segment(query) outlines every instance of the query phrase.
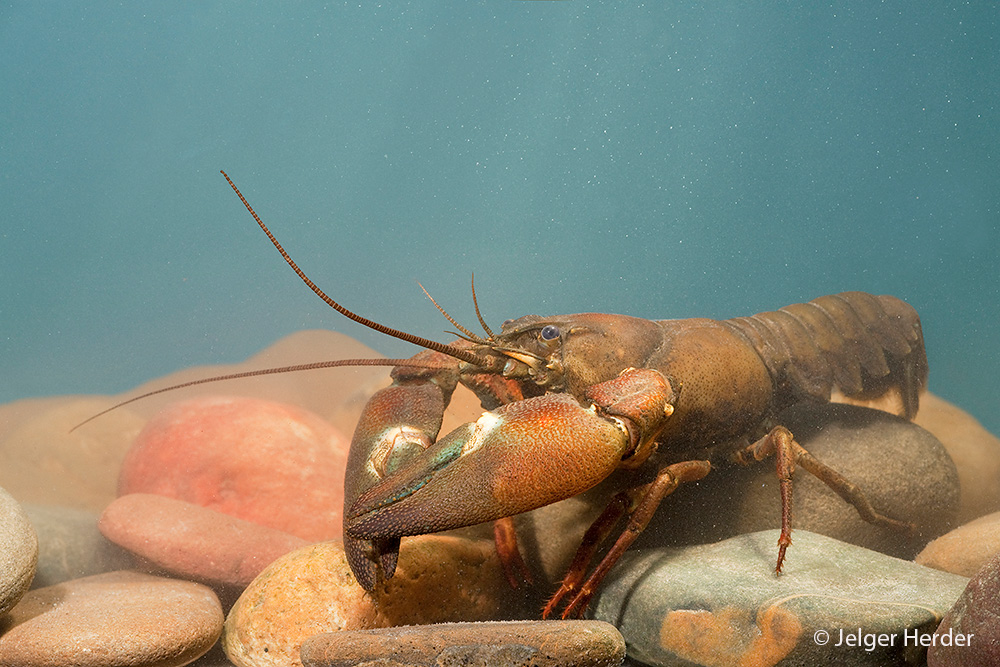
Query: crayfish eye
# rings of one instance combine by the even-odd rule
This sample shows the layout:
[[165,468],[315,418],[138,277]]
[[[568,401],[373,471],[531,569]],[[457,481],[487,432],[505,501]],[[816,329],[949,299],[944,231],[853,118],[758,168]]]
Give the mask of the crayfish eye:
[[560,334],[559,328],[553,325],[546,325],[541,329],[540,334],[540,338],[544,341],[552,341],[559,338]]

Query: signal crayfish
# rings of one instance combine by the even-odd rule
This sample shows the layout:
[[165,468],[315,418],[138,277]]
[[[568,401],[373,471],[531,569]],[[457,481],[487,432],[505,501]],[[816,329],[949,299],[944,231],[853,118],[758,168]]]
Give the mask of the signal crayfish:
[[[906,530],[914,526],[879,513],[855,485],[805,450],[775,418],[783,409],[804,401],[829,402],[835,389],[850,399],[868,400],[896,393],[906,419],[915,416],[928,369],[919,317],[913,307],[894,297],[855,292],[826,296],[765,313],[720,321],[703,318],[653,321],[622,315],[591,313],[550,317],[528,316],[504,322],[499,333],[491,331],[475,306],[485,336],[472,333],[439,309],[463,334],[448,345],[386,327],[351,312],[325,294],[295,264],[224,171],[228,183],[289,265],[316,294],[341,313],[369,327],[427,348],[409,360],[348,360],[238,374],[245,375],[341,365],[369,364],[394,365],[392,385],[375,393],[364,409],[352,440],[345,481],[343,548],[358,583],[370,592],[395,573],[401,538],[495,521],[497,550],[513,584],[517,569],[524,571],[510,517],[586,492],[620,469],[635,471],[587,531],[566,576],[542,612],[544,618],[560,612],[564,618],[581,615],[607,573],[647,525],[661,501],[681,485],[700,480],[719,463],[747,464],[773,456],[779,481],[781,524],[775,571],[780,573],[791,538],[792,474],[799,465],[851,504],[865,521]],[[474,391],[486,412],[438,439],[445,408],[459,382]],[[593,569],[590,564],[623,521],[624,527]]]

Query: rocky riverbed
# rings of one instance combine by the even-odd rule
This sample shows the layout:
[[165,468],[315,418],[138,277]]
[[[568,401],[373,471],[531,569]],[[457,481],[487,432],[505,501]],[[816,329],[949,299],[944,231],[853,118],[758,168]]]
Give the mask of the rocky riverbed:
[[[74,425],[126,397],[160,386],[227,372],[325,359],[379,356],[350,338],[314,330],[292,335],[239,366],[188,369],[118,397],[62,397],[19,401],[0,408],[0,665],[342,665],[393,659],[381,664],[620,665],[822,664],[833,655],[842,664],[972,665],[999,662],[1000,630],[995,607],[1000,579],[1000,441],[958,408],[927,393],[914,424],[864,408],[842,405],[794,410],[781,418],[807,449],[858,484],[879,510],[918,526],[911,534],[874,527],[808,473],[796,474],[793,541],[782,577],[773,575],[780,507],[773,463],[720,469],[666,499],[647,531],[612,572],[584,623],[540,622],[540,608],[566,569],[584,531],[614,489],[615,479],[575,498],[517,517],[517,535],[536,584],[511,590],[496,555],[489,526],[403,540],[397,577],[367,596],[353,580],[340,543],[343,474],[351,430],[368,396],[388,381],[385,368],[341,369],[255,378],[179,390],[127,405],[71,431]],[[471,393],[458,391],[442,432],[482,412]]]

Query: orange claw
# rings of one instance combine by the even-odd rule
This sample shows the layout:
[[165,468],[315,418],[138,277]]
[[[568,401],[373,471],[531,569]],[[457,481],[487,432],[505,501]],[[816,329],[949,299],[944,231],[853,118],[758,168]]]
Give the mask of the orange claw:
[[[534,509],[577,494],[594,486],[614,470],[629,447],[629,437],[613,422],[597,415],[566,394],[553,394],[502,406],[497,411],[484,413],[476,422],[462,425],[429,448],[409,460],[402,468],[361,494],[349,510],[345,528],[350,535],[364,539],[381,539],[436,532],[490,521]],[[579,447],[581,441],[592,446]]]

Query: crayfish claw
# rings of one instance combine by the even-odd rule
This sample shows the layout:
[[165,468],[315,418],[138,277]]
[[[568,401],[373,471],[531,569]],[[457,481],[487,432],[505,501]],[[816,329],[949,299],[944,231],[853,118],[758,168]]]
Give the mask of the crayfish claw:
[[343,538],[345,556],[356,580],[363,589],[370,592],[374,590],[378,584],[389,579],[394,575],[398,561],[400,538],[391,538],[374,540],[358,539],[345,534]]

